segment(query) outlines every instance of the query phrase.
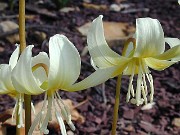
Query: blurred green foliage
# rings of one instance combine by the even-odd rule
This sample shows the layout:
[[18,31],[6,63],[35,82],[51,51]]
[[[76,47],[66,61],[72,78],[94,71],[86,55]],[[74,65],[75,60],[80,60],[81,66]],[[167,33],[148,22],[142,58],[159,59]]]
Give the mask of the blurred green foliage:
[[70,0],[52,0],[52,1],[56,6],[58,9],[62,8],[66,6]]

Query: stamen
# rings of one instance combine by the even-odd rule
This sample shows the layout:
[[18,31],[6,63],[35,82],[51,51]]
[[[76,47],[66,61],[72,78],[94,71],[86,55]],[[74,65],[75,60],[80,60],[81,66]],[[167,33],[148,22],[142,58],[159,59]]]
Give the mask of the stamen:
[[[130,99],[130,86],[129,85],[128,91],[126,96],[126,102],[129,102],[129,99]],[[130,85],[130,84],[129,84]]]
[[141,85],[142,79],[142,75],[141,71],[139,71],[137,81],[136,94],[136,101],[138,103],[136,103],[138,107],[140,105],[141,97]]
[[154,90],[153,82],[153,79],[151,74],[149,74],[150,82],[150,91],[151,89],[150,97],[150,101],[152,104],[153,100]]
[[[60,97],[57,91],[55,95],[54,93],[56,101],[56,102],[61,111],[62,111],[63,107],[62,105],[63,105],[61,101],[60,103],[61,100],[59,99]],[[59,101],[59,100],[60,100],[60,101]]]
[[59,95],[57,91],[56,93],[59,97],[56,96],[56,100],[57,104],[59,107],[61,111],[61,114],[66,121],[68,125],[69,125],[72,130],[76,130],[75,129],[74,125],[72,126],[71,122],[72,124],[71,120],[71,116],[68,111],[67,108],[64,107],[66,107]]
[[44,115],[45,111],[44,113],[44,109],[47,103],[47,93],[46,91],[44,98],[43,105],[41,110],[42,114],[39,121],[39,127],[41,127],[43,122],[43,118],[42,115]]
[[[66,130],[64,123],[64,122],[61,116],[57,110],[56,107],[55,100],[53,100],[53,104],[55,108],[55,115],[60,126],[60,128],[62,135],[67,135]],[[55,96],[56,102],[58,100],[56,94],[54,94]],[[58,102],[56,103],[60,105]]]
[[131,88],[131,93],[133,97],[135,96],[133,84]]
[[66,117],[69,115],[71,115],[68,107],[65,105],[58,92],[56,90],[56,94],[59,100],[56,100],[59,102],[60,99],[60,103],[64,106],[61,108],[63,110]]
[[145,78],[145,74],[143,72],[143,83],[145,95],[147,96],[148,92],[147,90],[147,86]]
[[[71,120],[71,114],[69,108],[65,105],[58,92],[56,90],[56,95],[57,95],[59,100],[57,100],[57,103],[61,109],[61,113],[63,117],[64,118],[71,129],[72,130],[74,131],[75,129],[75,127]],[[61,101],[61,103],[63,106],[63,108],[60,104]],[[60,103],[59,101],[60,99]]]
[[24,99],[23,101],[23,96],[24,95],[20,94],[18,96],[18,107],[17,105],[18,110],[16,111],[19,119],[18,122],[20,123],[17,123],[17,127],[19,128],[24,127],[23,118],[23,105]]
[[19,128],[22,127],[24,127],[23,120],[23,103],[21,101],[20,108],[20,112],[19,117],[20,115],[20,121]]
[[149,76],[148,72],[147,74],[146,72],[146,76],[150,84],[150,81],[151,83]]
[[139,59],[139,72],[141,72],[141,88],[143,99],[142,104],[144,101],[146,105],[147,103],[147,97],[146,96],[148,92],[147,91],[147,86],[145,78],[144,69],[143,65],[143,61],[140,61]]
[[60,126],[61,131],[62,135],[67,135],[66,130],[63,119],[61,117],[59,113],[59,112],[56,111],[56,113],[55,111],[56,117]]
[[19,94],[19,96],[18,105],[20,109],[18,109],[18,114],[20,114],[21,110],[21,106],[20,108],[21,104],[21,94]]
[[[132,95],[134,98],[134,93],[133,82],[132,83],[133,79],[134,73],[135,70],[133,68],[133,72],[130,78],[129,84],[128,91],[126,98],[126,101],[129,102],[129,100],[131,101],[130,102],[137,105],[138,106],[142,104],[143,104],[144,101],[146,105],[148,102],[147,98],[148,92],[148,88],[146,80],[146,77],[150,85],[149,88],[150,86],[150,102],[153,102],[154,88],[153,83],[153,79],[151,74],[150,74],[148,69],[141,59],[136,59],[139,60],[132,64],[136,66],[137,65],[139,66],[138,73],[136,89],[136,93],[135,98],[129,99],[131,98],[130,96]],[[140,97],[142,96],[143,98]]]
[[[56,105],[54,104],[55,100],[54,102],[55,98],[54,100],[55,97],[55,93],[53,92],[52,96],[51,94],[52,100],[52,104]],[[52,119],[52,115],[50,115],[49,120],[50,122]],[[54,106],[55,108],[56,110],[56,106]]]
[[31,103],[31,107],[34,114],[36,113],[35,110],[35,108],[32,102]]
[[136,100],[137,99],[133,98],[129,101],[133,104],[137,104]]
[[146,105],[147,103],[147,99],[145,91],[145,86],[144,88],[143,83],[142,81],[141,87],[143,98],[145,102]]
[[40,129],[40,131],[44,133],[44,134],[48,134],[49,132],[48,128],[47,130],[48,121],[49,121],[51,116],[52,102],[52,97],[50,96],[48,96],[48,102],[47,113],[45,118]]
[[[48,122],[51,120],[52,116],[51,114],[52,106],[53,105],[55,109],[55,115],[59,124],[61,128],[61,132],[63,135],[67,135],[64,122],[63,119],[65,119],[67,123],[73,131],[74,129],[75,131],[75,126],[73,124],[71,120],[71,116],[70,111],[66,105],[64,103],[57,91],[56,92],[56,93],[49,94],[48,97],[48,101],[47,112],[45,118],[43,117],[45,105],[46,105],[47,93],[47,91],[44,100],[42,109],[41,110],[37,115],[28,133],[28,135],[32,135],[33,132],[35,128],[39,121],[40,128],[40,132],[45,133],[43,134],[48,134],[49,132],[48,128],[47,130]],[[57,110],[56,106],[57,104],[61,111],[61,115]]]
[[128,91],[126,98],[126,102],[129,102],[130,97],[130,93],[133,86],[132,83],[134,75],[133,73],[130,78],[129,84]]
[[28,135],[32,135],[35,128],[42,116],[42,112],[40,111],[36,116],[36,117],[33,122],[28,132]]
[[134,63],[131,64],[133,64],[133,68],[132,72],[129,83],[128,92],[126,98],[126,102],[129,102],[130,96],[130,91],[131,93],[134,98],[134,90],[132,82],[133,82],[134,73],[135,67]]
[[[35,128],[38,124],[39,123],[39,125],[41,124],[42,121],[42,116],[44,114],[44,109],[46,104],[46,100],[47,100],[47,93],[46,92],[44,97],[43,105],[40,112],[37,114],[29,130],[28,135],[32,135]],[[39,122],[40,122],[40,123]]]
[[144,100],[142,97],[139,101],[139,105],[138,105],[137,104],[137,102],[135,98],[133,98],[129,101],[133,104],[135,104],[138,106],[141,105],[143,104]]
[[17,110],[18,98],[16,96],[16,101],[14,109],[13,107],[12,118],[12,123],[14,121],[14,117],[15,113]]

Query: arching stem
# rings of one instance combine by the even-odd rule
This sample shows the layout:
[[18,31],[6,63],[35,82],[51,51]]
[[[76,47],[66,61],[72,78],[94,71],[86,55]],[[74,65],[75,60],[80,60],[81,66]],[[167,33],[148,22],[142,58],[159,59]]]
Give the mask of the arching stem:
[[115,104],[114,107],[113,120],[112,127],[112,131],[111,135],[116,135],[116,131],[118,116],[118,112],[120,100],[120,96],[121,82],[122,75],[120,74],[117,79],[116,88]]
[[[114,109],[113,117],[112,130],[111,135],[116,135],[116,131],[118,116],[118,112],[120,101],[120,96],[121,82],[122,74],[120,74],[117,79],[116,88],[115,102]],[[133,44],[133,48],[135,51],[136,45],[136,40],[134,38],[130,38],[125,42],[122,54],[122,56],[125,56],[130,42],[134,43]]]

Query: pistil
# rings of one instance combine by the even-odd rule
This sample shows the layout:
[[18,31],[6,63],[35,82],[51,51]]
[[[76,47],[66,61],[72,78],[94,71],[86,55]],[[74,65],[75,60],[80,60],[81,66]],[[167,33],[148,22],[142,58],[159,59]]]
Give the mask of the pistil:
[[[153,102],[154,88],[153,83],[153,79],[151,74],[149,72],[148,74],[148,69],[145,67],[144,66],[143,62],[140,60],[139,59],[137,63],[137,60],[136,62],[138,66],[138,73],[136,89],[136,93],[135,98],[133,98],[131,100],[129,99],[131,98],[131,94],[134,97],[133,92],[134,91],[133,84],[133,79],[135,70],[135,66],[131,66],[133,67],[131,75],[129,81],[129,86],[127,95],[126,100],[128,103],[129,101],[130,100],[131,103],[136,104],[138,106],[142,104],[143,104],[143,101],[146,105],[148,102],[147,96],[148,94],[148,89],[146,79],[149,83],[150,91],[150,102]],[[141,97],[142,94],[142,99]],[[135,63],[134,61],[133,63]]]

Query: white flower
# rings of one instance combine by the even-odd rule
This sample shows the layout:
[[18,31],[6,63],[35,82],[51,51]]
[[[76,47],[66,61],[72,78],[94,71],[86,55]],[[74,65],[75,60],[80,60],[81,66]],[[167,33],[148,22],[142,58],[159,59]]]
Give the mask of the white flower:
[[[161,25],[157,19],[145,18],[140,18],[136,20],[136,32],[133,38],[128,39],[125,45],[122,56],[111,50],[105,40],[102,19],[102,14],[94,20],[88,33],[88,47],[92,60],[92,66],[96,69],[106,68],[113,67],[118,69],[112,75],[112,77],[119,75],[117,74],[131,75],[130,78],[128,91],[127,96],[127,102],[131,101],[134,104],[140,105],[144,103],[144,101],[146,105],[149,97],[151,103],[153,100],[154,89],[152,76],[150,73],[149,67],[155,70],[163,70],[168,67],[180,60],[180,40],[176,38],[164,38],[164,34]],[[133,81],[134,75],[137,75],[137,84],[136,89],[134,92]],[[170,45],[170,49],[165,52],[165,41]],[[148,98],[148,86],[146,83],[146,79],[149,83],[150,89],[150,95]]]
[[19,119],[17,125],[18,128],[23,127],[24,127],[23,118],[23,104],[24,100],[23,95],[24,97],[23,93],[21,93],[17,92],[12,83],[11,77],[12,75],[12,71],[15,66],[16,66],[19,55],[19,45],[17,45],[17,48],[15,50],[12,54],[9,61],[9,64],[1,64],[0,67],[0,94],[7,94],[11,96],[15,97],[16,101],[15,107],[14,107],[12,115],[12,119],[13,121],[14,114],[17,113],[18,113],[19,117],[18,117]]
[[[32,133],[36,125],[40,122],[40,131],[44,133],[44,134],[48,134],[48,130],[47,127],[48,123],[51,119],[51,111],[52,106],[55,107],[55,114],[61,128],[61,134],[66,135],[66,131],[65,126],[63,120],[64,119],[71,128],[72,130],[76,130],[71,120],[71,115],[69,110],[67,106],[63,102],[60,96],[57,92],[59,89],[69,91],[75,91],[85,89],[99,84],[107,80],[113,72],[112,68],[106,69],[98,70],[84,80],[78,83],[74,84],[78,78],[80,73],[80,69],[81,65],[80,56],[76,48],[65,36],[58,34],[50,38],[49,45],[49,56],[44,52],[39,53],[36,57],[32,57],[32,51],[33,45],[26,47],[26,48],[21,55],[17,64],[13,71],[12,79],[14,87],[20,92],[27,94],[36,95],[46,91],[43,108],[36,117],[29,131],[29,135]],[[46,98],[48,101],[48,107],[47,112],[44,112],[46,105]],[[57,110],[58,106],[61,110],[59,113]]]

